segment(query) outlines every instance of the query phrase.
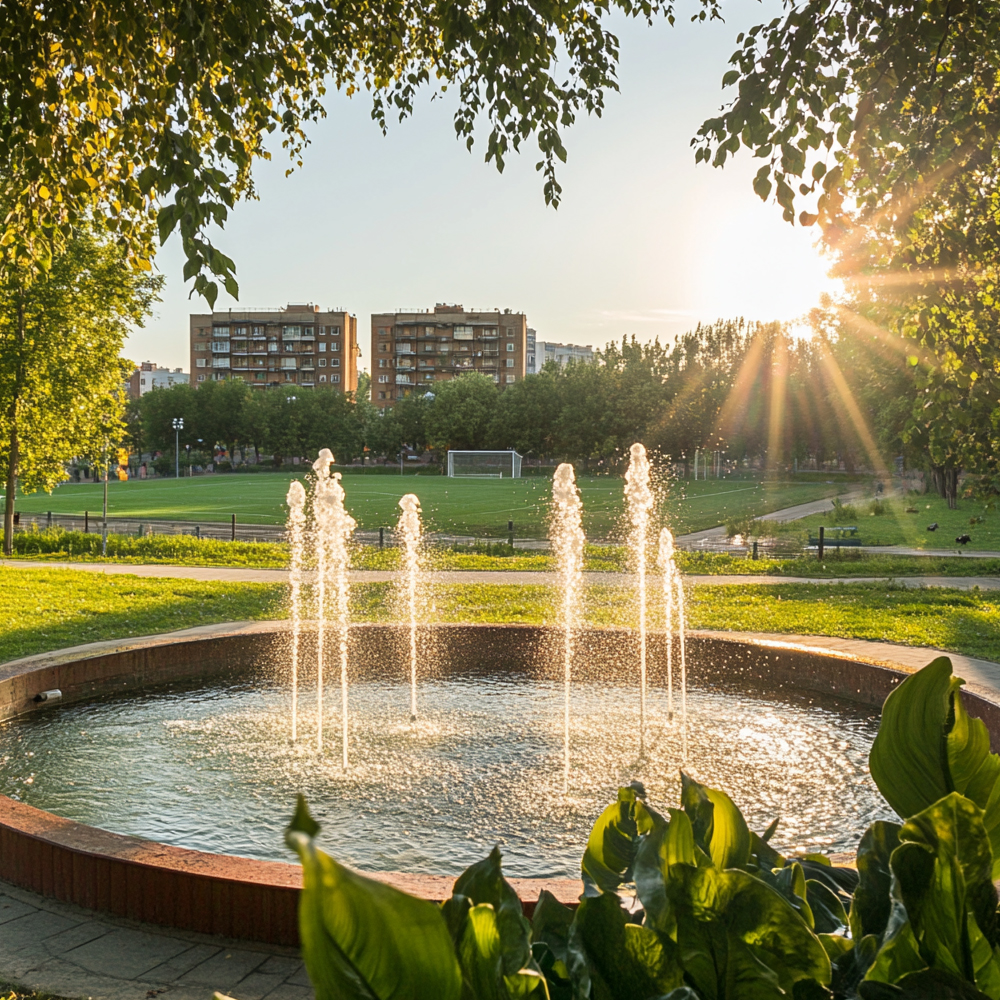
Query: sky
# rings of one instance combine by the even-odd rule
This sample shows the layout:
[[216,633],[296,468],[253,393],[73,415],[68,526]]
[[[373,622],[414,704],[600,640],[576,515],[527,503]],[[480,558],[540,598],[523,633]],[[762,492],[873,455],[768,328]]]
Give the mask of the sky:
[[[386,137],[371,120],[367,98],[327,94],[328,118],[312,126],[303,167],[285,178],[288,162],[280,150],[256,168],[259,200],[237,205],[224,231],[212,231],[213,243],[236,260],[240,303],[221,293],[216,308],[280,308],[290,302],[313,302],[324,308],[343,308],[357,315],[362,368],[368,368],[370,314],[458,302],[467,308],[524,311],[540,340],[599,346],[626,336],[667,342],[698,323],[733,317],[795,321],[833,288],[814,243],[815,232],[784,223],[777,205],[761,203],[750,187],[758,165],[744,151],[721,170],[695,163],[690,141],[703,120],[718,112],[724,98],[720,83],[739,31],[776,13],[774,1],[727,3],[725,22],[644,25],[618,16],[611,21],[621,41],[620,93],[609,94],[603,118],[582,118],[564,134],[569,161],[561,167],[562,203],[557,210],[545,205],[534,145],[509,158],[503,175],[485,161],[481,141],[470,154],[454,136],[451,96],[418,102],[412,119],[391,126]],[[156,258],[167,284],[150,320],[126,341],[125,356],[188,370],[188,313],[208,311],[182,279],[183,259],[178,239],[171,238]]]

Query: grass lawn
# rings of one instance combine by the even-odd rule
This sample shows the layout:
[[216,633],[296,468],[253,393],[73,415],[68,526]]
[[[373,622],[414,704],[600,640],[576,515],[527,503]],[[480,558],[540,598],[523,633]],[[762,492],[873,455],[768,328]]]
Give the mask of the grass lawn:
[[[514,480],[476,480],[429,476],[350,475],[343,477],[348,507],[362,529],[375,530],[394,525],[399,517],[398,499],[410,491],[420,497],[426,530],[489,537],[506,537],[508,520],[513,520],[516,534],[524,538],[545,536],[551,480],[537,476]],[[290,480],[304,474],[278,473],[223,474],[185,479],[138,480],[109,483],[109,515],[199,521],[228,521],[233,512],[242,523],[284,523],[284,500]],[[844,492],[851,484],[813,481],[791,482],[765,482],[748,477],[691,482],[677,481],[662,484],[662,516],[677,534],[712,527],[741,516],[756,515]],[[623,480],[617,476],[581,477],[580,485],[584,508],[584,527],[589,537],[599,538],[620,536],[623,511]],[[103,485],[65,483],[50,495],[42,493],[18,496],[17,509],[25,514],[100,512]]]
[[[778,535],[805,541],[807,536],[817,537],[819,525],[824,525],[829,539],[833,526],[846,525],[858,526],[858,536],[864,545],[902,545],[923,549],[932,548],[961,550],[954,540],[964,534],[970,535],[969,549],[1000,552],[1000,510],[985,511],[982,504],[969,500],[958,500],[958,508],[950,511],[945,500],[936,495],[927,494],[903,500],[882,501],[878,504],[879,514],[874,513],[875,505],[869,501],[841,512],[839,522],[834,520],[832,514],[812,516],[778,526]],[[927,526],[936,522],[939,526],[934,532],[927,531]],[[969,521],[980,517],[983,522],[973,523]],[[915,512],[907,512],[907,508],[915,508]]]
[[[0,615],[0,661],[91,641],[157,633],[221,621],[280,618],[286,614],[284,588],[276,585],[215,583],[98,575],[68,570],[19,570],[0,567],[0,586],[5,598]],[[934,646],[989,659],[1000,657],[1000,594],[934,589],[912,591],[890,585],[844,583],[836,586],[791,584],[768,586],[693,587],[689,599],[689,623],[692,628],[797,633],[882,640],[916,646]],[[556,594],[550,586],[483,585],[435,587],[426,621],[545,623],[556,620]],[[632,588],[597,586],[589,588],[586,618],[596,625],[633,624],[637,612]],[[392,620],[397,601],[392,584],[368,584],[352,587],[352,614],[356,620]],[[656,627],[657,608],[651,608],[651,626]]]

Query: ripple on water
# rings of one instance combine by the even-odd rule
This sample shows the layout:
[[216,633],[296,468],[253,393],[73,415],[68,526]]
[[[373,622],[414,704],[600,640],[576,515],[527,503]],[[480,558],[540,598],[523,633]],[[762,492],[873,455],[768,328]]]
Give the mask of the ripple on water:
[[[300,741],[289,743],[288,692],[279,686],[234,684],[177,692],[160,692],[86,705],[67,705],[0,726],[0,792],[77,821],[195,849],[267,859],[291,860],[282,835],[299,790],[323,826],[322,843],[340,860],[363,869],[455,874],[499,843],[509,875],[575,876],[589,827],[620,784],[643,780],[654,806],[676,805],[681,761],[680,720],[667,720],[665,691],[649,690],[645,755],[640,759],[635,689],[600,683],[578,683],[573,688],[570,788],[562,789],[562,686],[559,682],[481,677],[425,682],[420,689],[421,718],[409,721],[408,686],[360,682],[351,686],[350,766],[345,773],[339,761],[339,690],[324,705],[328,751],[319,757],[314,748],[309,691],[300,702]],[[852,851],[870,821],[892,817],[868,775],[867,756],[877,728],[877,714],[828,699],[697,689],[689,692],[689,755],[685,769],[701,780],[729,792],[757,831],[782,816],[773,844],[783,850]]]

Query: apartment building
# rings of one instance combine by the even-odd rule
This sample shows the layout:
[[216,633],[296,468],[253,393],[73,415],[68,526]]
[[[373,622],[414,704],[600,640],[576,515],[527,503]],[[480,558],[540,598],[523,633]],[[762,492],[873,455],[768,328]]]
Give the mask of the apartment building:
[[148,361],[142,363],[135,369],[125,385],[130,398],[138,398],[154,388],[168,388],[177,384],[187,384],[190,376],[180,368],[162,367]]
[[529,372],[539,373],[547,361],[556,361],[561,367],[565,367],[571,361],[586,363],[592,362],[594,358],[594,349],[589,346],[584,346],[551,342],[546,342],[535,340],[530,358],[533,365],[529,367]]
[[372,314],[371,321],[372,402],[379,407],[391,406],[394,401],[414,391],[433,391],[435,383],[452,379],[467,371],[479,371],[490,376],[502,388],[522,379],[526,372],[527,350],[527,327],[525,314],[509,311],[467,311],[461,305],[437,304],[433,310]]
[[356,392],[359,354],[356,317],[341,309],[325,311],[311,304],[290,304],[284,309],[267,310],[225,311],[190,316],[191,380],[196,387],[207,381],[236,378],[261,389],[286,385]]

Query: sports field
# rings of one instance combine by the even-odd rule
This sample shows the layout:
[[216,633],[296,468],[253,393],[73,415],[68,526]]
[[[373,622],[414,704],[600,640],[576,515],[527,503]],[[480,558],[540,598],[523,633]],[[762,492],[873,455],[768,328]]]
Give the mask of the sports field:
[[[351,474],[344,476],[347,505],[361,528],[371,530],[394,525],[399,515],[398,499],[410,491],[420,498],[425,526],[430,531],[485,537],[506,537],[507,521],[512,520],[518,537],[545,537],[551,480],[539,477],[500,480]],[[221,474],[190,478],[109,483],[109,514],[158,520],[227,521],[233,513],[241,523],[275,524],[285,521],[284,500],[291,478],[303,478],[304,473]],[[833,495],[847,488],[847,484],[762,482],[750,479],[724,479],[703,481],[663,483],[659,489],[663,517],[677,534],[711,527],[745,514],[757,514]],[[585,531],[591,539],[622,536],[623,479],[603,476],[580,478]],[[101,511],[102,485],[66,483],[49,495],[42,493],[19,496],[16,509],[25,513],[96,514]]]

